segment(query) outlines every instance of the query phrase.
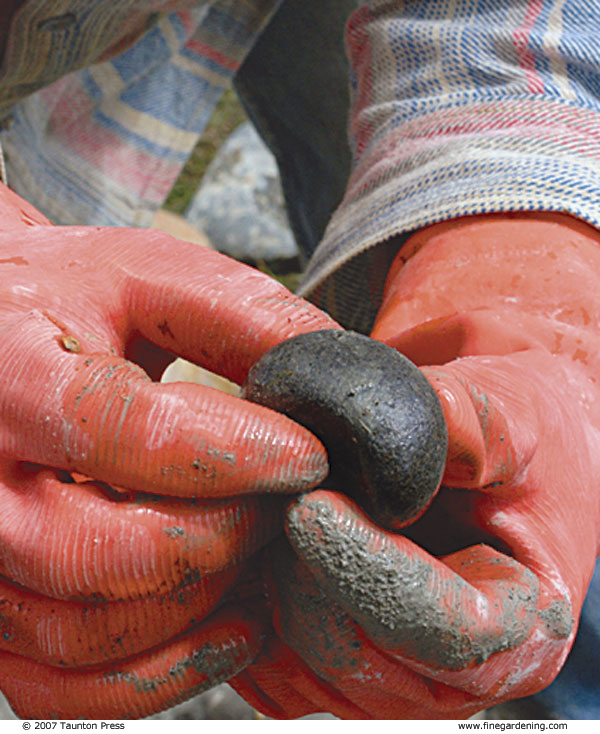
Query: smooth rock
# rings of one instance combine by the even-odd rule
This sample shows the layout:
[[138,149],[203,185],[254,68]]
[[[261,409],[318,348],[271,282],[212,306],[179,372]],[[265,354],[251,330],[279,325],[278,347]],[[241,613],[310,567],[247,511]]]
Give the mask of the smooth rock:
[[294,337],[273,347],[252,368],[242,389],[242,397],[288,415],[314,433],[326,446],[330,467],[330,474],[324,485],[349,495],[378,523],[395,531],[414,521],[425,511],[439,488],[445,464],[447,445],[447,430],[440,403],[433,389],[421,371],[403,355],[384,344],[350,331],[324,330]]

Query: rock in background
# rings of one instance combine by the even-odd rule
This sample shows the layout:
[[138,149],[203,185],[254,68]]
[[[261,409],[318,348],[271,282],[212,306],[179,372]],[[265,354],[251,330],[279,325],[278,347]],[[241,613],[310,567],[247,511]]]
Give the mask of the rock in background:
[[298,249],[288,223],[278,171],[274,157],[262,141],[250,122],[244,122],[228,137],[209,166],[198,189],[185,213],[185,218],[195,228],[205,233],[211,241],[214,248],[244,262],[255,264],[298,260]]
[[17,718],[8,704],[5,697],[0,692],[0,720],[13,720]]

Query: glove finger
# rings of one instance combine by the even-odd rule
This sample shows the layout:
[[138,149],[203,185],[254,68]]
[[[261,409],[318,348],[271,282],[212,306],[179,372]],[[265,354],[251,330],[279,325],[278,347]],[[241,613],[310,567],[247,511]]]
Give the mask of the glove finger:
[[327,710],[344,717],[348,717],[348,701],[362,712],[360,718],[447,718],[449,713],[467,716],[483,708],[482,703],[469,694],[426,679],[377,647],[366,635],[364,631],[319,585],[307,566],[295,556],[289,545],[285,549],[280,543],[276,553],[271,555],[272,574],[268,575],[270,584],[269,591],[274,600],[274,623],[276,631],[310,668],[312,684],[319,683],[322,697],[329,695]]
[[4,183],[0,182],[0,231],[9,231],[22,228],[26,229],[32,226],[39,225],[52,225],[51,221],[28,202],[7,187]]
[[441,403],[448,430],[448,450],[446,467],[442,481],[445,486],[489,490],[497,495],[509,486],[516,473],[524,470],[535,452],[539,433],[537,417],[529,396],[534,393],[525,389],[523,371],[510,371],[502,368],[511,359],[507,357],[496,362],[494,366],[483,363],[478,359],[465,359],[441,368],[423,368],[423,372],[434,389]]
[[[535,453],[540,426],[532,397],[537,391],[535,375],[547,373],[549,354],[540,345],[554,352],[556,344],[587,346],[593,351],[593,346],[580,330],[558,325],[551,328],[538,317],[516,315],[509,311],[500,309],[475,311],[433,320],[385,339],[385,343],[396,349],[419,365],[444,365],[444,367],[422,367],[423,372],[436,392],[441,403],[448,430],[448,450],[446,468],[442,481],[445,486],[465,488],[492,489],[498,494],[498,488],[508,484],[517,471],[522,471]],[[497,358],[469,356],[474,354],[503,355]],[[516,360],[512,353],[518,353]]]
[[174,637],[206,617],[215,609],[229,589],[235,584],[243,569],[238,566],[208,576],[201,581],[166,594],[130,601],[110,602],[78,602],[64,601],[42,596],[0,578],[0,649],[26,657],[51,666],[64,667],[81,667],[103,664],[135,655]]
[[297,719],[317,712],[314,704],[299,693],[281,675],[277,675],[278,670],[274,670],[273,665],[271,661],[266,662],[259,656],[257,664],[261,672],[268,672],[273,683],[274,688],[267,684],[270,695],[266,693],[256,679],[256,675],[253,670],[246,669],[227,682],[251,707],[265,716],[275,719]]
[[327,474],[327,459],[321,443],[306,430],[283,415],[213,389],[185,383],[153,384],[141,369],[117,356],[97,353],[84,353],[70,346],[61,330],[41,312],[32,312],[4,328],[3,390],[0,396],[0,413],[3,427],[0,431],[0,453],[19,459],[71,470],[112,484],[136,490],[171,495],[216,497],[267,491],[295,492],[314,486]]
[[322,329],[341,328],[334,320],[306,301],[294,295],[278,282],[255,269],[240,263],[217,252],[175,239],[161,232],[152,230],[117,229],[109,231],[101,230],[90,233],[91,245],[101,250],[108,268],[114,268],[115,278],[127,311],[126,331],[138,333],[161,347],[241,384],[251,366],[272,346],[294,335]]
[[367,635],[376,645],[392,653],[414,670],[481,695],[487,695],[503,672],[509,678],[515,660],[509,656],[491,666],[481,665],[494,654],[517,649],[530,637],[537,621],[538,581],[532,572],[512,559],[486,546],[468,548],[444,559],[435,558],[403,536],[384,532],[367,518],[353,502],[339,494],[320,490],[301,497],[288,511],[287,530],[291,545],[330,596],[361,625]]
[[[268,276],[215,251],[176,239],[160,231],[111,227],[86,227],[22,226],[0,234],[0,245],[11,255],[5,262],[13,288],[4,294],[5,310],[38,307],[63,331],[62,336],[82,346],[82,350],[110,346],[123,356],[131,343],[143,338],[171,354],[176,354],[241,384],[251,366],[272,346],[297,334],[341,327],[327,315]],[[15,273],[14,264],[23,266]]]
[[348,700],[328,683],[317,678],[314,673],[299,656],[276,636],[272,635],[256,660],[230,682],[234,689],[257,710],[276,719],[298,718],[314,713],[335,711],[337,716],[349,719],[365,719],[365,713],[350,700]]
[[238,500],[190,501],[145,495],[130,496],[115,492],[97,483],[63,483],[54,471],[19,465],[2,465],[0,477],[0,574],[25,587],[54,598],[78,600],[86,599],[111,600],[142,598],[150,594],[161,594],[201,579],[247,558],[281,530],[280,503],[274,498],[255,496]]
[[124,719],[145,717],[175,705],[226,680],[249,664],[259,652],[263,639],[263,627],[257,620],[245,617],[234,608],[224,609],[196,628],[171,641],[166,645],[108,667],[82,670],[61,670],[6,652],[0,653],[0,687],[17,715],[22,718],[45,719]]

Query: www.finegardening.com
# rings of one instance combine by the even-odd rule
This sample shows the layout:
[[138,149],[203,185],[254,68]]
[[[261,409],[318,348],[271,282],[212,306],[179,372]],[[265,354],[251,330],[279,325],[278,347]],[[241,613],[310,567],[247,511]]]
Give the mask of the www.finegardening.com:
[[502,731],[513,730],[535,730],[544,732],[547,730],[566,730],[568,727],[567,723],[561,722],[513,722],[489,721],[485,720],[474,722],[463,722],[458,724],[458,729],[475,730],[498,730]]

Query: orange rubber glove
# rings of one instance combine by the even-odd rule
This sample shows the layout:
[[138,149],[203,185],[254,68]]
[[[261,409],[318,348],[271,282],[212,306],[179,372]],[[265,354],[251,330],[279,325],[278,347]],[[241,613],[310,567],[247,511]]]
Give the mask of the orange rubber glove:
[[244,562],[281,530],[281,497],[273,496],[312,488],[327,474],[327,459],[320,441],[284,416],[210,388],[189,384],[156,384],[132,358],[156,377],[177,354],[239,382],[263,351],[294,334],[335,325],[329,318],[267,277],[220,254],[179,241],[159,232],[120,228],[57,227],[0,184],[0,600],[0,687],[20,717],[114,718],[146,716],[231,676],[253,659],[262,645],[263,626],[238,603],[209,617],[239,579],[248,580]]
[[257,707],[275,717],[295,717],[321,710],[348,718],[461,718],[501,701],[529,695],[550,684],[562,666],[576,634],[577,622],[598,552],[600,512],[600,232],[564,215],[534,213],[466,218],[425,228],[410,238],[401,249],[390,272],[384,300],[371,336],[396,348],[420,366],[440,399],[448,428],[449,448],[441,489],[422,517],[396,534],[382,529],[341,492],[321,490],[310,492],[291,504],[287,514],[288,547],[270,553],[267,572],[275,631],[257,662],[235,678],[235,688]]

